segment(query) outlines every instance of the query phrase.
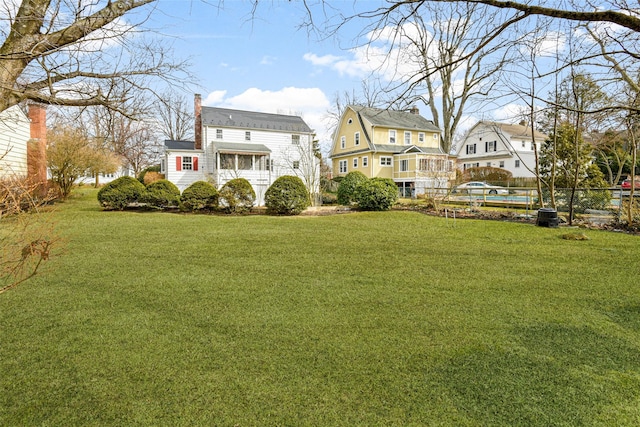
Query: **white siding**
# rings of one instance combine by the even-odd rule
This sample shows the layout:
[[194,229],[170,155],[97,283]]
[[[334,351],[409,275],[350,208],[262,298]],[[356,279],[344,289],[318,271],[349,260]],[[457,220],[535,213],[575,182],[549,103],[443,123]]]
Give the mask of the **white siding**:
[[30,121],[24,113],[18,106],[14,106],[0,113],[0,178],[11,176],[26,176],[27,172],[27,144],[30,138]]
[[[194,182],[202,180],[206,180],[203,170],[203,165],[204,161],[202,159],[203,155],[202,151],[185,150],[185,151],[172,150],[166,152],[166,163],[165,178],[175,184],[179,188],[181,192]],[[176,165],[176,159],[183,156],[198,157],[198,170],[184,170],[178,171]]]

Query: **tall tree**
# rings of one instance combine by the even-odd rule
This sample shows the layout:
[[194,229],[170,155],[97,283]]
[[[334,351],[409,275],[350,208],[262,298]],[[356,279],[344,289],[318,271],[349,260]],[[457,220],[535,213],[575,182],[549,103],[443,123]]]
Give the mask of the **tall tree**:
[[167,139],[176,141],[183,140],[187,140],[194,137],[194,116],[193,107],[186,97],[176,93],[164,92],[155,103],[155,110],[158,116],[158,120],[160,127],[160,133]]
[[[78,0],[74,2],[66,0],[22,0],[21,2],[9,1],[2,2],[0,6],[0,20],[6,21],[0,27],[0,112],[27,99],[46,104],[76,106],[103,105],[118,110],[121,102],[131,97],[133,91],[147,87],[149,78],[160,78],[169,80],[178,73],[185,70],[185,64],[172,62],[165,43],[158,43],[141,36],[133,29],[144,21],[146,15],[133,13],[148,9],[149,14],[155,0]],[[141,17],[139,22],[129,23],[125,18],[135,16]]]

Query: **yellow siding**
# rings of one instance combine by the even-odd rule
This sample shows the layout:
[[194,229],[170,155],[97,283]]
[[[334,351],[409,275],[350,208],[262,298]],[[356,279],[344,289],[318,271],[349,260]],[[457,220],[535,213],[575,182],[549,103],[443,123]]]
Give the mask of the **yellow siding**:
[[[337,140],[334,147],[333,155],[338,155],[342,153],[353,151],[359,149],[363,149],[368,147],[365,137],[356,113],[352,110],[348,109],[344,116],[337,133]],[[360,142],[358,146],[355,145],[355,136],[356,132],[360,132]],[[345,148],[341,148],[341,139],[344,137],[346,143]],[[352,123],[348,123],[350,119]]]
[[[355,171],[362,172],[366,176],[370,178],[377,175],[372,174],[372,153],[368,152],[369,153],[361,153],[353,155],[336,158],[332,159],[332,164],[334,176],[343,176],[350,172]],[[347,161],[347,169],[346,173],[340,173],[340,161]],[[365,157],[367,160],[367,166],[363,166]],[[354,159],[357,159],[357,167],[354,167]]]
[[[439,148],[439,133],[435,132],[422,131],[410,130],[411,136],[410,144],[405,144],[404,135],[406,129],[395,129],[383,127],[376,127],[373,131],[374,144],[390,144],[389,130],[396,130],[396,145],[413,145],[430,148]],[[424,133],[424,141],[419,142],[419,133]]]

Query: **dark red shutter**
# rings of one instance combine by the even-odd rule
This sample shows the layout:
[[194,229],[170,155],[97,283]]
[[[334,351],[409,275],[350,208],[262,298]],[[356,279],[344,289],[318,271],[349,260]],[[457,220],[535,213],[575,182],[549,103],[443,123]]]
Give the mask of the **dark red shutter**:
[[198,157],[193,157],[193,169],[194,171],[198,171]]
[[177,156],[176,159],[176,171],[181,171],[182,169],[182,158],[179,156]]

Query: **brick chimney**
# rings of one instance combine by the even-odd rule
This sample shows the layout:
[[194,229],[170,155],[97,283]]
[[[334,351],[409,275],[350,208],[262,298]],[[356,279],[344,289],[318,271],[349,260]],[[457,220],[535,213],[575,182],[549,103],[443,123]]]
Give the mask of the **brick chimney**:
[[194,131],[195,145],[194,149],[202,149],[202,130],[201,95],[199,94],[195,94],[194,99],[194,107],[195,127]]
[[40,191],[46,191],[47,178],[46,153],[47,140],[46,113],[46,105],[38,104],[33,103],[28,105],[28,113],[30,121],[30,140],[27,147],[27,171],[29,180],[38,186]]
[[419,109],[414,105],[410,108],[409,112],[416,115],[419,115]]

